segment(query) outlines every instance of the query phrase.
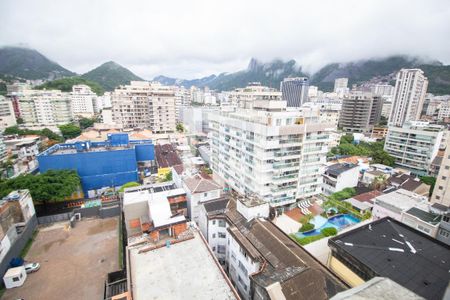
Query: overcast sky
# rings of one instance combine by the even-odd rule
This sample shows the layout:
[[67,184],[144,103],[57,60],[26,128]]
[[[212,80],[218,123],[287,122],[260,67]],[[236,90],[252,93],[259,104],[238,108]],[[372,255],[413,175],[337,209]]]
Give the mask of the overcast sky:
[[206,1],[176,0],[157,1],[147,0],[138,1],[88,0],[0,0],[0,45],[14,45],[23,44],[36,49],[51,59],[71,70],[80,73],[86,72],[104,62],[112,60],[128,68],[141,77],[149,79],[161,74],[174,77],[190,79],[222,72],[232,72],[246,68],[251,56],[265,62],[275,58],[294,59],[308,70],[313,71],[330,62],[340,62],[398,54],[420,55],[450,64],[450,1],[413,0],[370,0],[288,1],[210,0]]

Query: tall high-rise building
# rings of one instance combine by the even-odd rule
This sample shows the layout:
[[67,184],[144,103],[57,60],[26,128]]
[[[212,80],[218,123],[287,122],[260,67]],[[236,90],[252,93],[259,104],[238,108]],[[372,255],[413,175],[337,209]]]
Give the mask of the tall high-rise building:
[[342,109],[340,114],[339,125],[345,132],[367,133],[372,130],[373,126],[379,122],[383,105],[383,99],[379,96],[374,96],[372,93],[368,92],[352,90],[349,94],[344,96],[342,105]]
[[156,133],[174,132],[176,127],[175,108],[175,92],[173,87],[165,86],[157,82],[131,81],[130,85],[119,86],[111,95],[113,122],[124,127],[122,128],[147,128]]
[[389,119],[389,125],[401,127],[408,121],[420,120],[423,105],[428,84],[428,80],[424,75],[423,71],[419,69],[401,69],[397,74],[391,111]]
[[269,87],[263,86],[258,82],[250,82],[247,87],[243,88],[238,88],[233,91],[227,93],[227,98],[226,102],[231,105],[241,108],[250,109],[252,108],[255,101],[264,100],[281,100],[282,94],[278,90]]
[[96,101],[97,95],[93,92],[89,86],[85,85],[75,85],[72,87],[71,98],[72,112],[74,117],[80,116],[83,117],[91,117],[95,114],[94,105],[97,106]]
[[334,93],[340,94],[342,95],[348,92],[349,91],[348,86],[348,78],[337,78],[335,79],[334,88]]
[[211,156],[210,164],[216,181],[224,183],[241,194],[254,194],[268,202],[273,206],[282,206],[294,203],[299,199],[306,198],[321,193],[322,177],[326,160],[328,135],[325,130],[332,126],[319,122],[320,114],[318,110],[307,108],[300,110],[286,110],[286,101],[260,100],[254,102],[253,109],[238,109],[234,112],[217,111],[209,113]]
[[308,97],[309,81],[307,77],[298,77],[294,78],[285,78],[280,84],[280,88],[282,95],[282,99],[287,101],[287,107],[301,107],[303,103],[308,102]]

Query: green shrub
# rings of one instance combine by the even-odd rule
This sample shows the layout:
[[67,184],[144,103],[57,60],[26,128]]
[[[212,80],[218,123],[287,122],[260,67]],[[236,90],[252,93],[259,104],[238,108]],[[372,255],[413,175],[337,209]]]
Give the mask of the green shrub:
[[317,235],[304,237],[302,238],[296,238],[297,243],[298,243],[303,246],[321,239],[324,238],[324,235],[320,234]]
[[307,223],[303,225],[299,230],[300,232],[304,232],[312,230],[315,228],[315,225],[311,223]]
[[326,237],[331,236],[335,236],[337,233],[338,232],[336,228],[332,227],[327,227],[329,228],[325,228],[321,230],[321,233]]

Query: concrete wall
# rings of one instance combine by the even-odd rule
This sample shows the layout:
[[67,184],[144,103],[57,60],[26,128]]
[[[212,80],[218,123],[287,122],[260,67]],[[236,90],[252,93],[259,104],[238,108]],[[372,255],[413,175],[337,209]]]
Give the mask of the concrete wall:
[[100,207],[76,208],[71,212],[53,215],[41,217],[37,218],[39,224],[48,224],[70,220],[73,215],[80,212],[82,218],[96,217],[105,218],[112,217],[120,215],[120,209],[119,205],[114,205],[116,206]]
[[[10,248],[0,263],[0,275],[2,279],[9,266],[9,264],[12,258],[19,257],[22,250],[25,246],[28,241],[32,236],[38,224],[35,214],[28,222],[25,227],[22,233],[18,237],[14,244]],[[1,284],[3,285],[3,280]]]
[[72,212],[66,212],[68,213],[64,213],[46,216],[40,217],[37,218],[38,224],[49,224],[57,222],[67,221],[72,217],[74,213]]

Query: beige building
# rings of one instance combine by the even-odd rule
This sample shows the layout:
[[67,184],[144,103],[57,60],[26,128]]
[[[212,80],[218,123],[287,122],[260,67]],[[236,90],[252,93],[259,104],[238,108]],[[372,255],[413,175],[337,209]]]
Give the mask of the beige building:
[[254,82],[249,84],[246,88],[238,88],[233,91],[228,93],[228,101],[231,105],[240,107],[241,108],[252,109],[255,101],[264,100],[281,100],[283,94],[276,89],[263,86],[259,82]]
[[383,101],[380,96],[374,96],[371,92],[357,91],[353,90],[343,98],[342,109],[340,113],[339,126],[341,128],[346,132],[369,133],[380,120]]
[[430,202],[442,204],[446,206],[450,206],[450,139],[446,139],[446,149],[441,164],[439,172],[437,178],[434,190]]
[[2,96],[0,96],[0,131],[8,127],[16,125],[16,120],[13,108],[12,102],[8,99]]
[[91,89],[88,85],[75,85],[72,87],[71,98],[72,112],[75,117],[92,117],[94,114],[94,104],[96,100],[97,96]]
[[420,119],[428,84],[428,80],[425,76],[423,71],[419,69],[401,69],[397,75],[392,105],[389,120],[389,125],[401,127],[408,121],[412,121]]
[[23,120],[26,125],[41,125],[45,126],[54,125],[59,125],[69,123],[72,121],[72,111],[70,94],[56,90],[27,90],[18,96],[18,99],[20,114]]
[[134,128],[138,127],[151,129],[155,133],[174,132],[176,126],[175,93],[173,87],[165,86],[155,82],[133,81],[129,85],[119,86],[111,95],[113,122],[120,125],[124,128]]

